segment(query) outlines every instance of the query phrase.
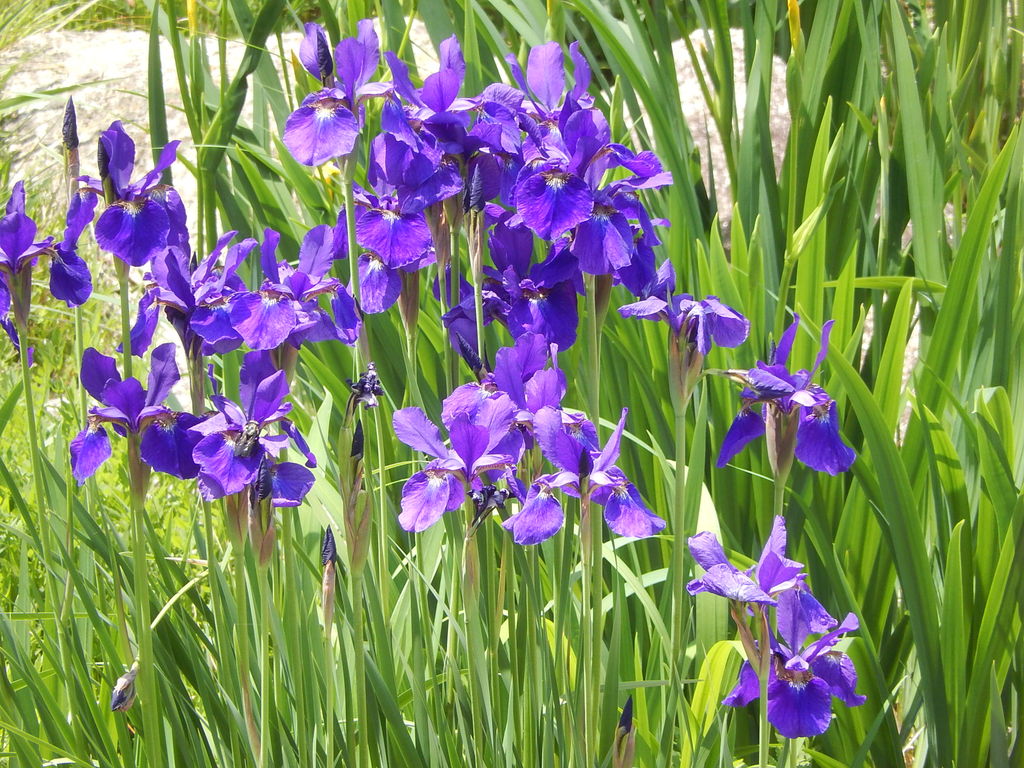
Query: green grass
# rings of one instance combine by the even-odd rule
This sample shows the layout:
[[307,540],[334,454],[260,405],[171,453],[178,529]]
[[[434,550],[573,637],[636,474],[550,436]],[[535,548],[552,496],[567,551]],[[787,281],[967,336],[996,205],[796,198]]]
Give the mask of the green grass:
[[[855,611],[862,625],[849,644],[868,702],[855,710],[838,705],[830,731],[803,744],[801,761],[816,766],[1020,766],[1024,653],[1019,638],[1024,600],[1024,413],[1021,257],[1024,252],[1024,145],[1019,138],[1022,10],[998,0],[932,2],[914,17],[896,0],[805,0],[792,20],[783,5],[611,0],[349,3],[353,19],[381,11],[392,47],[403,39],[403,13],[417,11],[435,43],[455,31],[464,43],[477,84],[508,76],[502,57],[549,38],[578,39],[597,68],[592,91],[622,140],[628,125],[674,174],[676,184],[653,197],[655,214],[672,219],[658,258],[671,257],[684,291],[719,296],[752,318],[751,340],[738,350],[714,350],[708,368],[749,367],[796,310],[806,323],[794,349],[795,361],[810,366],[821,324],[837,321],[821,382],[838,400],[844,436],[860,455],[851,472],[836,479],[796,467],[785,503],[792,555],[807,564],[813,592],[835,616]],[[145,729],[143,699],[125,714],[109,712],[109,690],[135,657],[120,626],[137,615],[126,481],[119,453],[83,492],[70,481],[66,444],[81,427],[69,311],[42,299],[33,317],[34,399],[40,413],[47,505],[34,492],[16,359],[8,348],[0,376],[0,756],[12,765],[246,765],[253,762],[241,691],[250,689],[266,765],[299,766],[348,765],[579,765],[579,695],[582,577],[573,527],[538,548],[518,548],[490,521],[480,531],[482,637],[462,639],[463,614],[448,603],[460,575],[462,534],[455,517],[414,538],[396,526],[400,488],[418,462],[390,433],[390,418],[415,374],[429,414],[447,392],[436,305],[424,280],[418,368],[406,370],[397,313],[367,318],[368,341],[389,395],[367,419],[366,488],[372,503],[369,561],[360,579],[341,559],[332,642],[320,622],[319,533],[330,522],[345,553],[344,503],[336,486],[348,448],[337,436],[355,360],[348,347],[322,345],[303,351],[293,388],[296,420],[320,460],[315,488],[302,508],[279,512],[277,550],[267,572],[231,543],[222,505],[212,507],[213,541],[206,541],[205,512],[188,484],[160,478],[147,498],[149,596],[162,740]],[[207,37],[189,36],[182,1],[132,9],[133,22],[169,39],[175,58],[154,65],[149,82],[154,136],[161,135],[162,84],[178,78],[199,155],[200,209],[190,213],[197,252],[230,227],[252,236],[273,225],[292,249],[307,227],[334,220],[342,191],[340,177],[312,175],[285,155],[277,139],[283,118],[303,92],[296,72],[262,51],[309,14],[309,5],[225,0],[200,8]],[[687,601],[683,682],[672,683],[671,606],[689,574],[669,570],[673,549],[695,530],[668,530],[650,541],[604,541],[599,574],[605,608],[597,708],[600,755],[608,753],[625,696],[635,696],[637,766],[726,766],[756,763],[757,712],[719,707],[742,658],[721,605]],[[669,518],[675,491],[675,449],[665,329],[610,314],[602,336],[600,410],[606,436],[622,405],[631,407],[622,464],[653,509]],[[772,482],[762,443],[719,470],[713,460],[739,402],[732,384],[709,376],[699,384],[686,423],[685,510],[740,558],[755,556],[772,521]],[[676,91],[672,39],[698,25],[707,27],[710,108],[724,136],[735,204],[726,240],[703,216],[693,144]],[[785,61],[791,128],[780,174],[771,158],[766,84],[773,53]],[[86,338],[107,353],[117,344],[114,286],[109,282],[85,309]],[[221,85],[207,74],[219,40],[234,37],[254,44],[239,74]],[[588,350],[583,342],[558,357],[572,382],[566,404],[587,406]],[[728,28],[744,31],[748,99],[739,129]],[[342,8],[320,0],[320,22],[345,30]],[[89,7],[90,24],[125,10],[112,2]],[[51,26],[64,17],[29,13],[12,21]],[[238,121],[247,92],[257,107],[251,126]],[[250,653],[240,681],[239,632]],[[906,355],[914,354],[909,381],[902,379]],[[612,307],[630,299],[616,287]]]

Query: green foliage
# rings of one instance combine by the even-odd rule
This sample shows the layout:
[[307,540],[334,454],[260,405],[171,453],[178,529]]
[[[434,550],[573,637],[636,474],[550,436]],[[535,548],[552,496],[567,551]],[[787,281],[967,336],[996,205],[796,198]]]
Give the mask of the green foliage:
[[[793,355],[809,368],[821,324],[836,319],[824,385],[838,400],[845,437],[859,453],[851,473],[834,479],[796,468],[787,501],[791,554],[809,566],[810,584],[832,614],[856,613],[862,625],[848,646],[867,704],[838,710],[830,731],[800,747],[803,764],[825,766],[1020,766],[1022,751],[1024,556],[1024,299],[1024,145],[1019,136],[1023,11],[1000,0],[942,0],[917,10],[895,0],[807,0],[785,4],[636,0],[442,0],[288,4],[283,0],[227,0],[198,7],[193,35],[183,0],[151,0],[133,12],[153,36],[149,88],[153,137],[166,137],[163,83],[176,76],[199,159],[198,251],[206,253],[222,229],[254,235],[274,226],[290,254],[312,224],[333,222],[343,197],[340,174],[311,173],[288,157],[277,135],[307,83],[276,35],[314,14],[337,37],[364,15],[383,14],[388,45],[408,54],[406,16],[415,9],[434,43],[456,32],[469,53],[471,87],[508,74],[502,58],[548,39],[579,40],[595,68],[594,98],[610,110],[616,139],[628,133],[660,155],[676,184],[656,196],[656,214],[672,220],[660,255],[673,259],[683,291],[717,295],[752,318],[751,340],[738,350],[714,350],[708,368],[748,368],[797,311],[805,321]],[[324,525],[343,533],[339,431],[357,361],[349,348],[321,344],[301,358],[293,389],[296,421],[321,459],[315,489],[301,509],[281,512],[276,554],[268,572],[230,542],[223,507],[205,508],[186,486],[161,479],[146,498],[149,595],[135,595],[125,472],[115,460],[82,490],[70,478],[66,447],[83,422],[75,395],[70,313],[48,305],[33,321],[45,499],[33,491],[20,379],[10,351],[0,380],[0,754],[14,765],[143,765],[162,742],[167,765],[375,765],[579,765],[577,676],[590,659],[578,656],[583,589],[574,528],[535,548],[516,548],[496,524],[480,529],[481,638],[460,637],[462,607],[449,601],[462,577],[462,531],[453,519],[413,538],[396,526],[398,492],[416,459],[390,434],[391,414],[420,392],[431,415],[447,391],[446,338],[425,310],[414,367],[403,363],[404,330],[396,313],[368,317],[365,331],[388,396],[364,421],[373,525],[368,566],[359,579],[342,557],[333,627],[321,626],[319,540]],[[668,530],[651,541],[605,542],[599,556],[604,615],[597,708],[600,754],[608,754],[624,698],[634,695],[637,766],[727,766],[756,763],[756,716],[717,705],[732,686],[741,654],[721,605],[688,601],[682,670],[674,670],[670,608],[690,575],[669,567],[673,551],[697,530],[715,530],[739,557],[753,555],[771,524],[773,489],[763,448],[757,444],[722,470],[713,461],[738,404],[736,388],[720,377],[702,379],[681,439],[689,458],[682,496],[693,530]],[[668,518],[677,486],[665,329],[610,314],[601,339],[601,411],[607,428],[623,404],[630,407],[623,465],[654,510]],[[138,599],[149,600],[163,740],[149,740],[137,705],[125,714],[108,711],[109,691],[133,660],[130,616]],[[686,124],[674,71],[688,55],[700,59],[708,109],[722,139],[734,207],[716,209],[724,179],[701,179],[695,156],[708,150]],[[83,338],[111,351],[114,299],[99,295],[85,309]],[[582,343],[560,355],[574,407],[587,403],[588,351]],[[228,37],[250,43],[239,70],[216,80],[209,65]],[[791,123],[780,170],[772,159],[770,114],[787,105]],[[771,104],[770,69],[785,66],[787,104]],[[0,11],[0,31],[28,21],[28,5]],[[261,744],[253,748],[243,699],[249,689]],[[735,72],[747,78],[745,103],[738,102]],[[160,60],[157,38],[168,40],[174,60]],[[92,8],[97,21],[118,5],[108,1]],[[746,47],[733,51],[729,29],[740,31]],[[625,289],[615,288],[612,307],[629,301]],[[425,279],[421,304],[435,307]],[[251,93],[252,121],[240,118]]]

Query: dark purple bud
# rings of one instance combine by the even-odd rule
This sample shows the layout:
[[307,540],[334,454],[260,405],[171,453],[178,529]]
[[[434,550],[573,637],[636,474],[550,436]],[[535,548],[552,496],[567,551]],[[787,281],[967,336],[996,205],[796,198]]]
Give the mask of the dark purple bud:
[[624,705],[619,722],[619,728],[626,732],[633,730],[633,703],[632,696],[629,696]]
[[482,211],[487,203],[487,197],[485,189],[483,164],[478,162],[470,164],[468,183],[465,190],[464,201],[464,211],[468,213],[470,211]]
[[631,695],[624,705],[614,739],[612,753],[612,768],[632,768],[635,755],[635,730],[633,726],[633,706]]
[[483,362],[470,342],[458,331],[453,331],[458,348],[458,351],[460,355],[470,368],[479,381],[482,377],[484,366]]
[[361,421],[357,421],[354,430],[350,455],[351,459],[358,460],[362,458],[364,450],[364,433]]
[[69,97],[65,110],[62,130],[64,149],[70,151],[77,149],[79,145],[79,140],[77,132],[77,122],[75,109],[73,99]]
[[329,563],[333,563],[336,559],[337,555],[335,538],[331,526],[328,524],[323,536],[321,550],[321,563],[322,567],[326,567]]
[[326,81],[331,75],[334,69],[334,64],[329,44],[326,39],[321,35],[316,36],[316,59],[321,81]]
[[99,176],[101,182],[106,180],[109,176],[109,170],[110,158],[109,153],[101,135],[97,143],[97,161]]
[[255,478],[251,486],[251,496],[252,506],[255,507],[271,495],[273,488],[273,476],[270,469],[270,465],[265,455],[261,461]]

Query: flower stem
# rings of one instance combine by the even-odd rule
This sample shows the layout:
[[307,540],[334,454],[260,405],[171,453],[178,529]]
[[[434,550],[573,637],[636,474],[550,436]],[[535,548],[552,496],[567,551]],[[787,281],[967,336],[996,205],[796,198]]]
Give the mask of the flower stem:
[[27,324],[19,324],[18,332],[20,340],[19,351],[26,416],[31,456],[31,463],[35,496],[35,501],[39,524],[39,534],[44,562],[49,567],[53,562],[50,555],[50,542],[51,526],[49,520],[50,503],[43,479],[43,464],[36,419],[36,413],[32,385],[27,328]]
[[359,292],[359,280],[355,215],[354,210],[354,195],[353,190],[355,163],[353,157],[348,157],[343,164],[343,198],[345,214],[347,254],[348,254],[349,272],[348,276],[353,296],[358,304]]
[[134,591],[133,599],[136,616],[136,641],[139,669],[138,680],[147,748],[148,765],[162,766],[164,757],[162,733],[159,715],[160,702],[157,694],[156,673],[150,624],[150,591],[147,552],[145,498],[147,482],[139,454],[140,436],[129,432],[127,458],[132,518],[132,540]]
[[598,313],[596,280],[593,275],[585,275],[587,311],[587,357],[589,364],[589,369],[586,373],[586,378],[589,379],[588,402],[589,415],[596,429],[600,435],[600,325]]
[[582,666],[581,684],[583,701],[582,726],[584,759],[583,764],[589,768],[597,765],[599,761],[598,731],[599,691],[601,667],[601,643],[603,614],[601,607],[601,521],[598,515],[593,514],[589,494],[585,490],[588,478],[581,478],[580,522],[581,534],[581,573],[582,579],[581,612],[582,646],[579,662]]
[[[478,542],[475,534],[469,530],[463,541],[462,574],[465,621],[467,660],[474,752],[479,757],[486,755],[483,728],[485,713],[483,709],[485,679],[486,675],[481,673],[481,668],[484,664],[484,655],[480,609],[480,564]],[[470,521],[475,511],[471,501],[467,501],[467,511]]]
[[363,600],[363,570],[360,566],[351,576],[351,602],[353,633],[354,671],[358,724],[356,735],[356,744],[349,747],[357,749],[357,761],[353,764],[359,768],[370,768],[369,735],[369,715],[366,685],[365,650],[365,610]]
[[758,613],[761,625],[758,647],[759,653],[759,667],[758,671],[759,687],[759,768],[769,768],[769,748],[771,729],[768,720],[768,682],[772,655],[769,634],[767,615],[762,608]]
[[122,367],[125,379],[133,377],[132,360],[131,337],[129,266],[119,259],[115,259],[115,267],[119,284],[122,342]]
[[774,495],[773,512],[774,516],[782,516],[784,509],[784,499],[786,487],[786,477],[776,477],[774,483]]
[[[673,536],[672,551],[672,590],[673,602],[671,656],[672,704],[677,712],[680,731],[685,732],[687,725],[685,708],[678,705],[676,697],[682,689],[683,667],[685,663],[685,633],[689,606],[685,591],[685,574],[686,566],[684,541],[691,532],[684,505],[686,472],[687,468],[686,412],[689,400],[689,393],[686,388],[686,376],[685,365],[679,354],[679,344],[674,338],[670,366],[670,377],[674,378],[670,383],[674,414],[675,448],[675,483],[672,513]],[[666,728],[671,727],[672,717],[665,719]]]
[[271,641],[270,613],[272,601],[271,596],[270,574],[268,569],[260,569],[264,572],[258,574],[261,604],[260,619],[260,627],[262,650],[260,657],[260,683],[261,687],[260,706],[260,749],[258,765],[263,768],[269,765],[270,737],[274,727],[271,706],[273,694],[270,645]]
[[334,746],[334,740],[336,720],[335,711],[335,683],[336,665],[333,644],[333,620],[324,626],[324,636],[323,645],[326,685],[325,714],[325,747],[326,765],[331,768],[335,765]]
[[234,585],[236,609],[236,644],[240,690],[242,699],[243,711],[251,753],[254,760],[260,755],[260,735],[254,717],[251,694],[249,644],[250,625],[251,619],[249,611],[245,569],[245,540],[236,543],[234,578]]

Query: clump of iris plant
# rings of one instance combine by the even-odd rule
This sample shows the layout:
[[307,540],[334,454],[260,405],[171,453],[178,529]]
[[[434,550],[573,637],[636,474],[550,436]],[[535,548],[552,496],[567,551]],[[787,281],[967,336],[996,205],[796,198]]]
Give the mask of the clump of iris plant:
[[821,345],[813,367],[810,371],[803,368],[792,373],[786,365],[799,324],[799,316],[795,316],[766,362],[760,361],[749,371],[729,371],[730,375],[745,385],[741,395],[742,407],[725,436],[716,465],[722,468],[749,443],[758,437],[766,436],[769,459],[775,478],[783,480],[788,476],[794,457],[812,469],[834,475],[848,470],[855,459],[855,452],[840,437],[836,403],[828,393],[812,379],[826,356],[830,334],[834,321],[827,321],[822,328]]
[[722,703],[731,706],[743,706],[765,694],[768,722],[787,738],[811,737],[825,733],[831,721],[833,696],[850,706],[862,705],[866,697],[855,694],[857,675],[850,657],[835,647],[843,635],[859,628],[857,618],[851,613],[839,624],[813,596],[807,587],[803,564],[786,557],[787,537],[784,518],[776,516],[770,536],[755,566],[742,571],[729,562],[718,539],[707,531],[688,539],[690,553],[705,572],[686,586],[689,594],[708,593],[727,598],[747,659],[741,668],[738,684]]

